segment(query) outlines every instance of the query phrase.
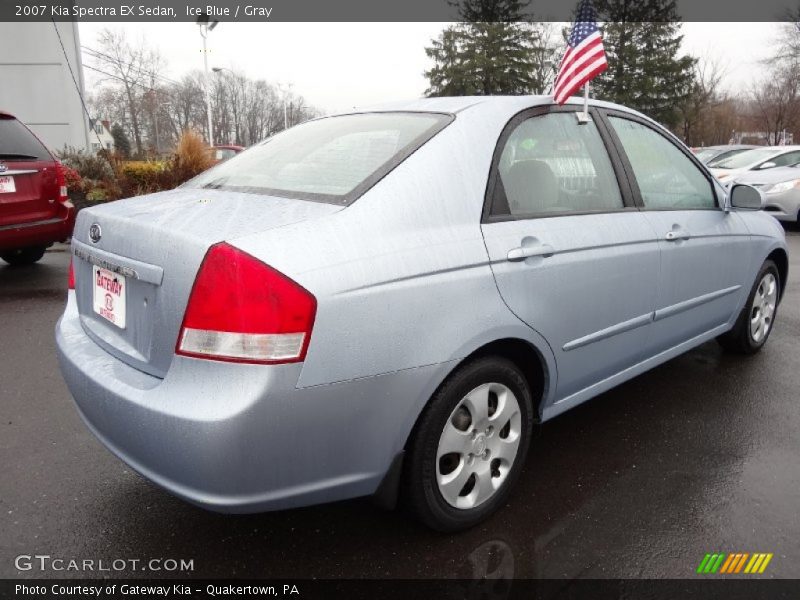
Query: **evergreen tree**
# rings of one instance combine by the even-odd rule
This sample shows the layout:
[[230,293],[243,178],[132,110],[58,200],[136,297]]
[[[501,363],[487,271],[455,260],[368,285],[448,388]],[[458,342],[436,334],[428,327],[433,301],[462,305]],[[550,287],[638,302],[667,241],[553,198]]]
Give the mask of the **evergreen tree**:
[[131,153],[131,143],[127,135],[122,127],[119,123],[115,123],[112,127],[110,131],[113,138],[116,152],[125,158],[129,157]]
[[602,23],[604,44],[610,68],[592,82],[597,98],[614,102],[639,110],[668,127],[675,127],[680,120],[679,107],[695,89],[694,72],[696,59],[687,55],[680,55],[680,47],[683,37],[680,33],[680,25],[675,0],[594,0],[599,19]]
[[540,93],[544,91],[546,71],[539,63],[550,58],[550,53],[541,51],[547,44],[546,28],[521,21],[527,0],[463,0],[459,6],[461,22],[447,28],[426,49],[426,53],[436,64],[424,74],[429,82],[428,96],[515,94]]

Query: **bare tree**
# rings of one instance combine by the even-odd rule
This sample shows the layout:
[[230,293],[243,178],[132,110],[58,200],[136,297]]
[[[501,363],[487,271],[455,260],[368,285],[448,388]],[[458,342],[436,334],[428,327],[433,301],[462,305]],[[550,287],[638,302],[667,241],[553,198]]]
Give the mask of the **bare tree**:
[[253,80],[235,69],[220,69],[212,79],[211,106],[207,106],[204,91],[204,77],[201,71],[191,71],[175,81],[164,77],[160,57],[143,46],[133,48],[113,32],[107,31],[104,44],[114,43],[119,49],[119,70],[106,64],[117,56],[105,50],[91,51],[89,56],[102,58],[106,78],[90,99],[92,109],[122,126],[135,141],[137,151],[141,156],[147,147],[160,151],[168,143],[173,145],[187,128],[205,133],[210,110],[214,127],[216,143],[232,143],[247,146],[267,138],[284,128],[284,106],[289,126],[319,115],[320,111],[308,104],[302,95],[282,91],[264,80]]
[[706,58],[699,60],[695,63],[693,77],[690,83],[690,87],[683,96],[684,100],[678,108],[681,118],[681,135],[686,143],[692,145],[703,145],[707,143],[709,138],[708,132],[709,116],[719,102],[724,99],[719,95],[719,86],[724,76],[725,71],[720,62]]
[[137,153],[143,155],[142,128],[142,99],[145,92],[155,87],[158,74],[163,67],[163,60],[157,51],[146,46],[142,39],[135,45],[130,43],[124,30],[105,29],[99,34],[98,41],[100,49],[89,54],[99,63],[98,69],[107,73],[109,77],[120,83],[127,103],[127,109]]
[[752,115],[754,121],[760,129],[766,132],[771,143],[777,143],[780,138],[781,132],[785,129],[793,130],[797,125],[800,114],[800,70],[794,65],[777,66],[761,81],[754,84],[750,92]]
[[205,115],[206,108],[203,83],[204,79],[202,71],[194,71],[184,76],[169,88],[169,104],[167,112],[172,139],[176,141],[183,131],[192,128],[202,129],[206,122]]

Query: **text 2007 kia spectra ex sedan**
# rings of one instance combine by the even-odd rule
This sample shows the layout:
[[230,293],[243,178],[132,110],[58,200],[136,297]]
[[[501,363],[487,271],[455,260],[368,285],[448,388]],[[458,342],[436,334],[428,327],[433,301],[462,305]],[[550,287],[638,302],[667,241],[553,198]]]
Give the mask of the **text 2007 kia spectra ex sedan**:
[[426,523],[444,531],[474,525],[503,504],[524,463],[534,421],[544,421],[711,338],[745,354],[760,350],[772,329],[788,266],[783,230],[773,218],[760,212],[761,196],[748,185],[725,191],[678,140],[646,117],[616,105],[593,102],[588,124],[577,119],[578,100],[556,108],[548,97],[431,98],[375,111],[321,118],[292,128],[211,169],[176,190],[85,209],[79,215],[73,242],[72,288],[56,332],[62,370],[82,416],[98,438],[131,467],[169,491],[200,506],[226,512],[256,512],[374,494],[388,505],[398,498]]

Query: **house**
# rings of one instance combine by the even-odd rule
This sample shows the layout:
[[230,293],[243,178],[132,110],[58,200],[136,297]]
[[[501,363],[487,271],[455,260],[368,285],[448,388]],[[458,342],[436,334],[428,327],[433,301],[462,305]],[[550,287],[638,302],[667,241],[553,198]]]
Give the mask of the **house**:
[[110,130],[110,121],[97,118],[91,121],[90,146],[91,152],[95,153],[102,149],[112,152],[115,148],[114,139]]
[[78,26],[77,22],[47,22],[0,22],[0,109],[10,112],[29,127],[54,152],[67,146],[86,150],[90,150],[88,120],[81,98],[84,86]]

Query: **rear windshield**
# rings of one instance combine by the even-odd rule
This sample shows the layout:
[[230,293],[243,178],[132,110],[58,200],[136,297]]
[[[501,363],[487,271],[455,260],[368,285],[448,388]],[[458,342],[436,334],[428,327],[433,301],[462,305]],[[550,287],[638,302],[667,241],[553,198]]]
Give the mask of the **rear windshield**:
[[0,116],[0,161],[27,160],[53,161],[52,157],[47,150],[29,130],[16,119]]
[[367,113],[332,117],[311,121],[291,128],[233,157],[186,183],[183,187],[219,189],[266,194],[342,204],[348,204],[357,198],[450,122],[453,116],[436,113],[396,113]]

